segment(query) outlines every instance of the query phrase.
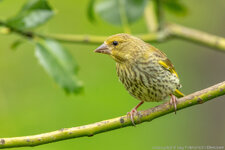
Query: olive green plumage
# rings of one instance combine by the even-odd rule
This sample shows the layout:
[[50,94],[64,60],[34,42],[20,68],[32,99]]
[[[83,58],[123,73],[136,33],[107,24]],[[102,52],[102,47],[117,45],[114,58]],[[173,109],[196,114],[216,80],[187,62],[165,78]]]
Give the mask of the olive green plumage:
[[111,56],[116,62],[117,73],[120,80],[123,84],[129,93],[137,99],[148,102],[155,101],[160,101],[164,99],[171,94],[176,93],[178,97],[183,95],[176,90],[181,87],[180,82],[179,84],[179,79],[171,62],[164,53],[147,43],[136,37],[126,34],[117,34],[109,37],[104,43],[101,49],[105,51],[100,53],[105,53]]
[[180,97],[184,96],[178,89],[181,87],[179,79],[174,67],[171,62],[164,53],[159,50],[158,49],[136,37],[126,34],[118,34],[111,36],[99,47],[94,52],[103,53],[109,55],[116,61],[116,68],[118,76],[121,82],[122,82],[126,89],[132,96],[141,101],[141,102],[128,113],[133,124],[135,125],[134,120],[134,116],[137,112],[137,108],[141,106],[145,102],[151,102],[164,100],[167,96],[171,96],[170,103],[174,105],[175,112],[176,114],[176,105],[177,101],[175,96]]

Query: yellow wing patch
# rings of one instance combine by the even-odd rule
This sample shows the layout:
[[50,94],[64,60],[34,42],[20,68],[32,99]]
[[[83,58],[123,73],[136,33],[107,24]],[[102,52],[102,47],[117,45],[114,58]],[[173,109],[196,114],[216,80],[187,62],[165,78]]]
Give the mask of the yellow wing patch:
[[164,61],[160,60],[161,61],[158,61],[160,65],[161,65],[166,69],[170,71],[170,72],[174,74],[178,77],[178,75],[174,69],[174,68],[167,65]]
[[173,93],[176,97],[181,98],[179,97],[184,97],[184,94],[177,89],[176,89],[174,93]]

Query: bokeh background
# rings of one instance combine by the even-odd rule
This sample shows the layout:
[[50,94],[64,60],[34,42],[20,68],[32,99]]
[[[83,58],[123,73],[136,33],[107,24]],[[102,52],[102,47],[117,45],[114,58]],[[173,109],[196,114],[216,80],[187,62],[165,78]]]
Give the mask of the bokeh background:
[[[63,128],[83,125],[123,115],[136,105],[138,101],[131,97],[118,80],[115,69],[115,62],[107,56],[93,53],[93,50],[99,45],[77,44],[64,44],[70,51],[80,65],[79,78],[84,82],[85,88],[84,92],[80,95],[68,95],[60,88],[55,83],[46,73],[40,65],[34,55],[34,46],[27,42],[23,44],[15,51],[11,50],[10,45],[19,37],[16,35],[0,35],[0,137],[12,137],[29,135],[52,131]],[[210,145],[214,146],[225,145],[225,95],[204,104],[178,111],[177,115],[171,114],[159,118],[151,122],[142,124],[135,127],[129,127],[104,133],[91,137],[78,138],[30,148],[14,148],[20,150],[30,149],[35,150],[85,149],[107,149],[112,150],[116,149],[145,150],[153,149],[156,146],[195,146]],[[172,39],[163,43],[153,43],[153,45],[164,51],[173,62],[180,77],[183,87],[181,90],[186,94],[202,89],[220,82],[225,79],[225,53],[186,41],[176,39]],[[68,0],[61,1],[57,0],[51,0],[50,4],[57,11],[57,15],[46,24],[37,30],[44,33],[83,34],[110,35],[123,32],[120,27],[113,26],[98,19],[97,23],[91,25],[86,16],[86,12],[88,1]],[[187,26],[202,30],[216,35],[225,36],[225,0],[189,0],[183,2],[189,7],[189,14],[185,17],[175,17],[166,13],[166,19]],[[4,19],[14,15],[27,0],[3,0],[0,4],[0,19]],[[132,33],[146,33],[145,23],[143,18],[132,26]],[[157,105],[161,103],[146,103],[139,109],[146,109]]]

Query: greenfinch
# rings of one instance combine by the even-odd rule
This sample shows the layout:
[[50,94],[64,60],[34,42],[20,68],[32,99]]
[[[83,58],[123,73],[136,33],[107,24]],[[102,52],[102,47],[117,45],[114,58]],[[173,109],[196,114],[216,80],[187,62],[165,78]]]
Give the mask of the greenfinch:
[[138,105],[133,108],[129,113],[131,120],[134,125],[134,116],[137,112],[137,108],[145,102],[158,102],[164,100],[166,97],[171,96],[170,103],[174,105],[175,112],[176,114],[176,109],[177,97],[185,96],[178,90],[181,86],[178,76],[172,63],[163,52],[149,44],[138,38],[128,34],[121,33],[108,37],[102,45],[97,48],[94,52],[106,54],[112,57],[116,62],[116,68],[119,79],[125,87],[126,89],[132,96],[141,101]]

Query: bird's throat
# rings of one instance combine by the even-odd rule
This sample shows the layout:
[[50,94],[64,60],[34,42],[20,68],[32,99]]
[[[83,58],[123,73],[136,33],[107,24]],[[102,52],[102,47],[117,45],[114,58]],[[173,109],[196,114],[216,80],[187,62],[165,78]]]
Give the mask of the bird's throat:
[[112,56],[112,57],[116,62],[122,64],[120,63],[124,63],[128,60],[124,58],[119,55],[115,54],[113,55]]

